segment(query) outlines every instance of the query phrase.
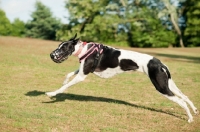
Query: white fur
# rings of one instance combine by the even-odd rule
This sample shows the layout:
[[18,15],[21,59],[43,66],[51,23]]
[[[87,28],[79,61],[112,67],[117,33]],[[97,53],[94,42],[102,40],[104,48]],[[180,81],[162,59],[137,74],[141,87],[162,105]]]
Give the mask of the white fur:
[[121,67],[118,67],[114,68],[108,68],[105,70],[101,72],[94,72],[94,74],[102,78],[109,78],[115,76],[117,74],[123,73],[124,71],[119,68]]
[[191,107],[195,114],[198,114],[198,110],[197,109],[194,105],[189,99],[189,98],[180,91],[172,79],[169,79],[168,82],[170,90],[177,96],[179,97],[184,101],[188,103]]
[[66,78],[63,83],[63,85],[67,84],[69,80],[69,78],[73,76],[74,75],[78,74],[79,70],[76,70],[76,71],[68,73],[66,76]]
[[[83,71],[81,71],[83,70],[79,71],[77,75],[74,77],[76,78],[74,78],[69,82],[66,84],[65,84],[59,89],[53,92],[47,92],[46,94],[51,97],[54,96],[55,96],[60,93],[63,93],[66,89],[75,84],[79,82],[84,80],[85,79],[87,75],[84,75]],[[81,63],[80,68],[81,69],[83,67],[84,63]],[[71,74],[70,74],[69,77],[73,75]]]
[[185,109],[186,112],[189,118],[188,121],[189,123],[193,122],[193,118],[188,107],[187,106],[186,102],[183,102],[185,101],[176,96],[170,96],[164,95],[165,97],[174,102],[178,104],[184,109]]

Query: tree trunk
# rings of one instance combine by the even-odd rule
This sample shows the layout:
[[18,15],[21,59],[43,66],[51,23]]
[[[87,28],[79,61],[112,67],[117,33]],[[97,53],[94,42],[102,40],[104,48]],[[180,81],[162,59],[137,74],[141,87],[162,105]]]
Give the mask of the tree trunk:
[[120,0],[120,1],[124,7],[127,5],[125,4],[124,0]]
[[181,30],[180,29],[174,18],[172,13],[171,12],[170,16],[172,23],[175,29],[179,36],[180,41],[179,39],[180,45],[182,48],[185,47],[183,42]]
[[182,35],[181,31],[178,25],[178,22],[176,21],[176,17],[174,16],[176,12],[176,10],[174,6],[170,4],[169,0],[162,0],[164,3],[166,7],[169,12],[170,18],[173,25],[175,29],[175,30],[179,36],[180,41],[179,39],[180,45],[181,47],[185,47],[183,42]]

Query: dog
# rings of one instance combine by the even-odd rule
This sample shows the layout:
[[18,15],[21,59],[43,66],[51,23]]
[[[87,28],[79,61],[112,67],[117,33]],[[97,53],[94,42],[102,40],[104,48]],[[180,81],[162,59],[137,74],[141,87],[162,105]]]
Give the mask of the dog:
[[[53,61],[57,63],[61,63],[65,60],[71,55],[77,56],[80,62],[80,66],[78,70],[75,71],[68,74],[67,75],[63,85],[61,88],[53,92],[45,92],[50,97],[55,96],[60,93],[63,93],[66,89],[75,84],[84,80],[89,73],[93,73],[98,76],[102,78],[109,78],[114,76],[114,75],[128,71],[139,71],[145,73],[150,79],[152,83],[155,87],[157,91],[158,91],[164,96],[170,100],[180,105],[186,112],[189,119],[188,120],[189,123],[193,121],[193,117],[190,112],[189,108],[187,107],[187,103],[190,105],[194,113],[199,114],[197,109],[189,98],[181,92],[172,79],[171,75],[167,66],[158,59],[150,55],[121,49],[117,49],[112,47],[97,43],[91,42],[87,43],[87,42],[80,41],[76,33],[76,35],[67,41],[62,42],[58,47],[58,48],[51,53],[50,56]],[[68,82],[69,78],[74,75],[76,75],[72,80]]]

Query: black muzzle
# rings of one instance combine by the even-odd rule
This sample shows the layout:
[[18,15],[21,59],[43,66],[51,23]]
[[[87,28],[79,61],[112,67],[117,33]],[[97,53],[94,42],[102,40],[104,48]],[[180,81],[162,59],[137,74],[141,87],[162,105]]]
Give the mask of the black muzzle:
[[57,49],[51,53],[50,56],[53,61],[57,63],[61,63],[68,58],[68,54],[69,56],[68,52],[63,52],[58,49]]

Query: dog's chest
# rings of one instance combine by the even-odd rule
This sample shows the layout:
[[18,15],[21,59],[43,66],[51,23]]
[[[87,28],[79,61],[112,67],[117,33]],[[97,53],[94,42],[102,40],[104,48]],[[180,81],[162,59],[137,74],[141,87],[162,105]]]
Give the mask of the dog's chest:
[[122,71],[120,67],[115,67],[117,68],[107,68],[106,70],[99,72],[94,72],[94,74],[102,78],[108,78],[112,77],[117,74],[125,72],[123,70]]

